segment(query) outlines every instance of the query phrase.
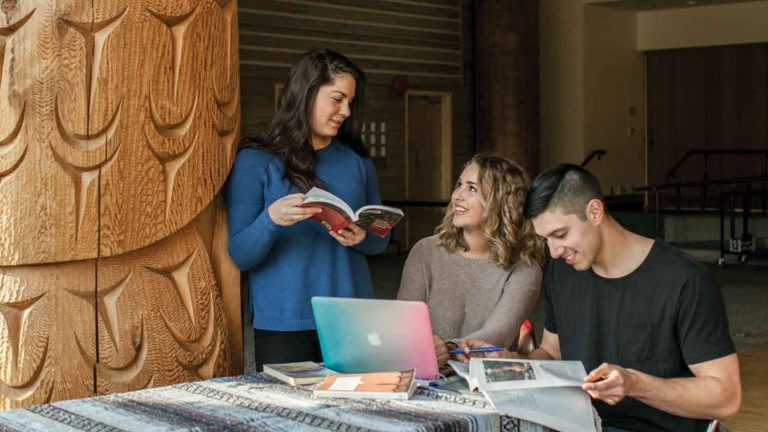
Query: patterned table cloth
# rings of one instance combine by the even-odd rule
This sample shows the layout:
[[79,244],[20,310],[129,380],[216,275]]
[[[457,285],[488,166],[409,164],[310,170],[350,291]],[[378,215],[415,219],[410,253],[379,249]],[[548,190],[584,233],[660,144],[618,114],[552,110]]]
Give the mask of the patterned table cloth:
[[313,398],[311,387],[291,387],[262,374],[222,378],[78,400],[72,400],[8,411],[0,412],[0,431],[90,431],[95,432],[128,431],[315,431],[319,430],[348,431],[546,431],[542,426],[507,417],[499,417],[482,396],[432,388],[419,388],[411,400],[340,399]]

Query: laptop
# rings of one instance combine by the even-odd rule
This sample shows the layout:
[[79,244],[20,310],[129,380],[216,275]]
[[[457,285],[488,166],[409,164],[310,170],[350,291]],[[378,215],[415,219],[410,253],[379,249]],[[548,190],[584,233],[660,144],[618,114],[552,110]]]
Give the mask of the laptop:
[[439,374],[427,304],[423,302],[411,301],[360,299],[325,297],[313,297],[311,301],[323,357],[326,367],[341,373],[357,373],[414,369],[418,379],[435,380]]

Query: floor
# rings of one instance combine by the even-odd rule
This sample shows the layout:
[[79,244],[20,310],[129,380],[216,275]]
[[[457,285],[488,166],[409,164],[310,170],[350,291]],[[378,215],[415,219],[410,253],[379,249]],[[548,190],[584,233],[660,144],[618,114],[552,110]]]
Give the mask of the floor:
[[[748,261],[746,265],[734,264],[721,268],[714,264],[714,259],[705,258],[703,261],[721,285],[722,290],[729,318],[732,337],[739,353],[742,367],[742,380],[744,388],[742,410],[737,416],[726,424],[730,432],[768,431],[768,357],[768,262],[754,260]],[[369,264],[378,298],[393,299],[396,295],[406,254],[385,254],[369,258]],[[246,372],[253,371],[253,338],[251,329],[246,325],[244,336],[246,360]],[[539,301],[531,316],[537,334],[541,334],[544,317],[542,301]]]

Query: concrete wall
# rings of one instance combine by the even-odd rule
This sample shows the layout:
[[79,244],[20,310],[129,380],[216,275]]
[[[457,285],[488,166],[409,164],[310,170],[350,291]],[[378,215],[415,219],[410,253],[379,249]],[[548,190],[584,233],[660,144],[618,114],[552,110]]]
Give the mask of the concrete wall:
[[642,12],[637,13],[638,39],[638,50],[652,50],[752,43],[768,41],[768,1],[759,1],[728,4]]

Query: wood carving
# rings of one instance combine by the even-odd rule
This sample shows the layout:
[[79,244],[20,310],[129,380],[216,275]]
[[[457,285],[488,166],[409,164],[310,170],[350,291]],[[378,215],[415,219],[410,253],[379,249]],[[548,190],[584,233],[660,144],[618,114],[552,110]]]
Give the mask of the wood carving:
[[4,3],[0,20],[0,408],[10,408],[70,398],[130,390],[233,373],[242,372],[242,337],[240,333],[239,273],[226,253],[226,219],[219,193],[233,161],[239,135],[240,117],[236,0],[41,0]]

